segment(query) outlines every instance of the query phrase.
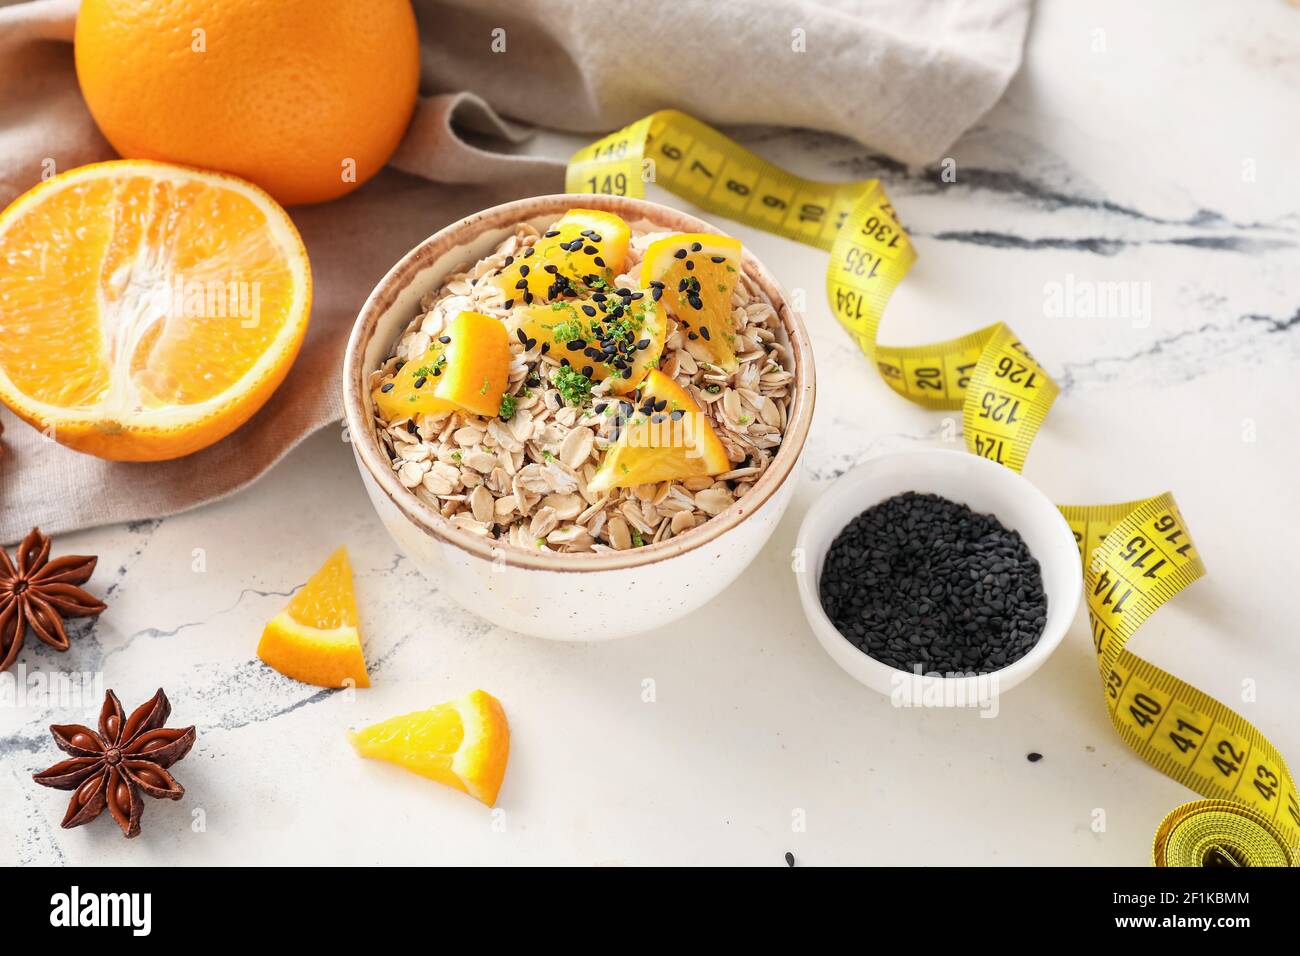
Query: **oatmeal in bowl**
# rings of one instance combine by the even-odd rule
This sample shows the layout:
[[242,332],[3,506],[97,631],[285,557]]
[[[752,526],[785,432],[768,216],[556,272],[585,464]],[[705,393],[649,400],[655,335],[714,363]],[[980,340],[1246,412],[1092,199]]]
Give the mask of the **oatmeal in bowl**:
[[[688,534],[744,496],[772,462],[788,420],[794,374],[776,310],[740,267],[739,242],[666,231],[645,219],[626,223],[615,214],[574,208],[542,231],[523,221],[489,253],[427,293],[383,364],[371,373],[376,426],[399,482],[459,529],[516,548],[572,553],[622,551]],[[472,369],[461,402],[446,397],[458,352]],[[662,278],[642,277],[646,261]],[[489,322],[502,326],[499,335],[485,335]],[[460,336],[475,339],[462,349]]]
[[[401,548],[466,607],[504,627],[550,637],[594,639],[651,629],[698,606],[728,586],[767,539],[789,500],[792,468],[806,437],[813,399],[811,353],[803,326],[766,270],[735,240],[684,214],[647,202],[606,196],[550,196],[503,205],[448,227],[408,254],[379,285],[359,316],[345,363],[345,406],[356,456],[371,499]],[[643,603],[648,614],[617,624],[590,612],[591,600],[609,600],[628,610]]]

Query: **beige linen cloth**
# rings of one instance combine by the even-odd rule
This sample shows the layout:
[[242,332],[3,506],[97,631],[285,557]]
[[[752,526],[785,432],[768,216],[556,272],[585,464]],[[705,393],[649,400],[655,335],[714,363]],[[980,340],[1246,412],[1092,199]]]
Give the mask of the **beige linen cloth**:
[[[498,202],[563,189],[563,159],[522,156],[517,146],[527,129],[513,120],[584,133],[604,133],[660,108],[675,107],[717,124],[777,124],[835,131],[910,164],[934,161],[999,98],[1020,62],[1031,0],[423,0],[415,0],[422,41],[421,99],[404,142],[381,175],[340,201],[290,210],[310,253],[315,289],[312,323],[296,365],[270,402],[239,431],[204,451],[170,463],[110,463],[66,450],[0,408],[0,543],[16,542],[33,524],[50,533],[167,515],[225,496],[250,484],[310,433],[340,418],[340,359],[353,320],[374,283],[412,246],[451,221]],[[37,183],[48,159],[60,170],[115,157],[82,103],[75,77],[72,44],[77,0],[0,0],[0,207]]]

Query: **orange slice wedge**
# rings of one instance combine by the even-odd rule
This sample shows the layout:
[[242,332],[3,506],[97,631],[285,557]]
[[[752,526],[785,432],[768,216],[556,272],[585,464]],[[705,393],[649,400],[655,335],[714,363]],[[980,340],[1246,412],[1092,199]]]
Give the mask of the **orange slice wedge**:
[[726,451],[699,407],[677,382],[656,369],[649,373],[642,389],[640,403],[620,430],[618,439],[608,450],[588,487],[591,492],[603,492],[613,488],[718,474],[728,471],[731,467]]
[[574,208],[552,225],[534,245],[515,258],[491,280],[505,295],[507,308],[522,305],[538,304],[578,295],[585,289],[608,287],[623,272],[631,233],[627,223],[615,214],[601,211]]
[[611,379],[610,391],[618,396],[634,390],[651,370],[658,367],[667,334],[666,314],[657,302],[647,292],[624,290],[627,295],[599,293],[586,299],[558,301],[547,305],[526,306],[510,318],[516,335],[527,350],[540,345],[554,356],[565,358],[576,368],[583,370],[590,366],[593,381]]
[[349,734],[350,741],[360,756],[386,761],[469,794],[488,806],[494,806],[506,769],[509,752],[510,733],[504,709],[496,698],[481,690],[476,690],[461,698],[423,710],[389,719]]
[[385,379],[372,394],[377,406],[390,422],[422,413],[436,413],[459,409],[486,416],[497,416],[508,383],[511,352],[508,333],[501,320],[478,313],[462,311],[429,347],[423,358],[406,362],[396,374]]
[[0,217],[0,402],[66,446],[108,459],[159,460],[190,454],[228,435],[264,404],[287,374],[305,334],[311,302],[311,279],[307,255],[296,229],[284,210],[261,190],[234,177],[155,162],[122,159],[67,171],[21,195]]
[[257,650],[258,656],[277,671],[296,680],[322,687],[370,686],[361,646],[351,567],[345,547],[336,550],[283,610],[266,625]]
[[698,361],[715,365],[729,373],[737,368],[731,300],[741,267],[741,244],[739,240],[715,234],[678,234],[659,240],[650,245],[642,262],[641,281],[643,285],[660,291],[669,311],[682,327],[687,351]]

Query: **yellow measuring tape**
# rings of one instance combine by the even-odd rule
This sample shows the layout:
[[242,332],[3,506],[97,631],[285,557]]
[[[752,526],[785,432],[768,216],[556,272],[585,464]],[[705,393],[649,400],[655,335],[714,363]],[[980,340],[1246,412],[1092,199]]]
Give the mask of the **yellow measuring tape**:
[[[1011,329],[1001,322],[949,341],[905,348],[878,344],[877,335],[885,305],[917,254],[878,181],[830,184],[800,178],[754,155],[714,129],[682,113],[670,109],[653,114],[578,151],[567,166],[566,191],[642,197],[651,181],[711,212],[829,251],[827,291],[832,310],[895,392],[928,408],[961,409],[968,450],[1018,471],[1059,390]],[[1253,725],[1228,707],[1130,652],[1126,642],[1150,615],[1204,572],[1202,562],[1171,493],[1116,505],[1060,507],[1079,544],[1088,607],[1107,709],[1117,733],[1150,765],[1209,799],[1188,804],[1170,814],[1157,832],[1153,858],[1158,865],[1295,865],[1300,859],[1300,805],[1295,784],[1279,752]]]

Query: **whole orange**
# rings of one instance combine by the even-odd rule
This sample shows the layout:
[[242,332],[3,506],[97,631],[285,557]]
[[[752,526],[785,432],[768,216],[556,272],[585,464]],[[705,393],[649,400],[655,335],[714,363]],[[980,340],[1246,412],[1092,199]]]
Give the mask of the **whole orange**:
[[419,72],[419,38],[410,0],[120,0],[83,0],[76,22],[75,62],[83,95],[102,133],[123,157],[162,160],[228,172],[254,182],[285,204],[320,202],[343,195],[376,173],[395,149],[409,121],[417,95]]

